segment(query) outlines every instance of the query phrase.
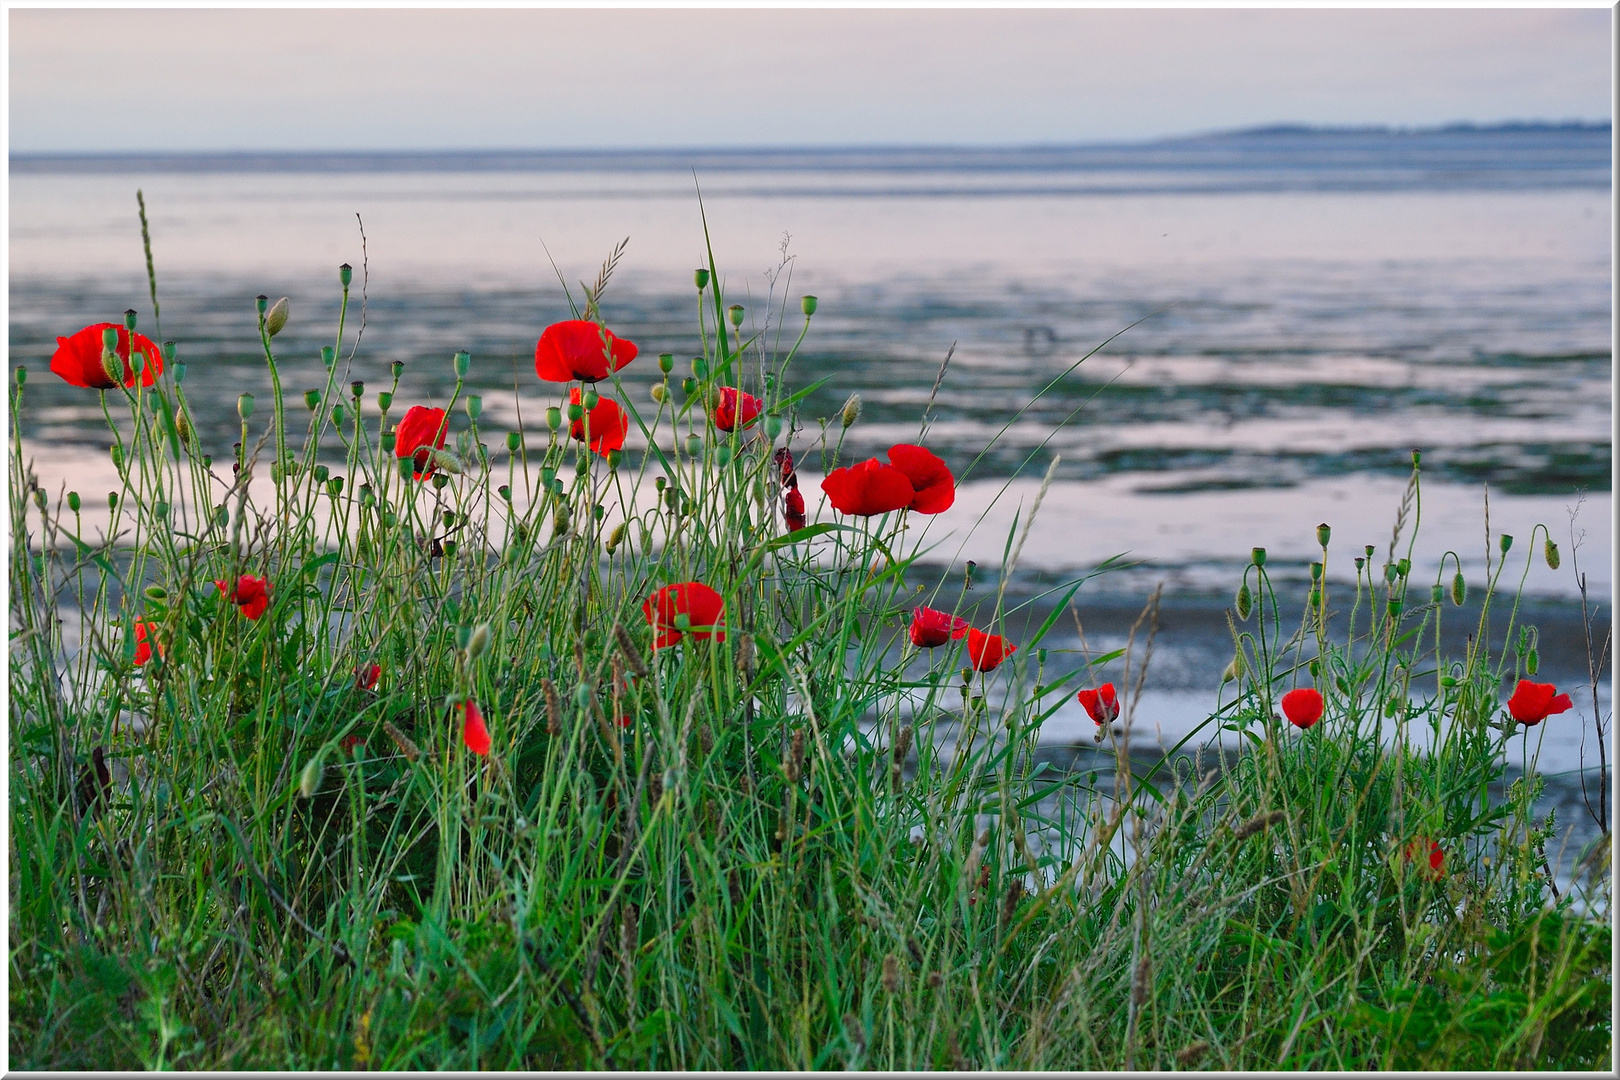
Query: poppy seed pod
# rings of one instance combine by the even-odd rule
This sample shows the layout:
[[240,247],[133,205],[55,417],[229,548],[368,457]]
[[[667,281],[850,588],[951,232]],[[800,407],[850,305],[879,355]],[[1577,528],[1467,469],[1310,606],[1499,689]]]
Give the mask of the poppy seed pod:
[[707,286],[710,279],[710,273],[708,269],[704,268],[697,268],[694,273],[694,281],[697,289],[702,292]]
[[1252,564],[1257,567],[1264,567],[1267,556],[1265,547],[1253,547],[1251,554]]
[[442,491],[448,484],[449,480],[449,476],[441,472],[433,475],[431,481],[435,489]]
[[593,389],[588,389],[583,393],[582,400],[582,404],[586,410],[594,410],[600,402],[600,395]]
[[701,437],[695,434],[689,436],[686,441],[686,450],[689,456],[696,458],[702,455],[703,451],[703,441]]
[[862,401],[859,393],[851,393],[846,400],[841,412],[841,421],[843,428],[847,429],[857,421],[861,413]]
[[352,268],[349,264],[345,263],[340,265],[339,270],[340,285],[346,290],[350,286],[352,279]]
[[740,328],[744,320],[745,309],[741,304],[731,305],[728,310],[730,321],[734,328]]
[[390,410],[393,398],[392,392],[386,391],[380,391],[377,396],[377,403],[380,414],[385,414]]
[[79,513],[81,506],[81,499],[79,494],[75,491],[69,491],[67,497],[70,510],[75,513]]
[[1313,582],[1319,582],[1322,578],[1324,567],[1321,562],[1311,562],[1310,567],[1311,577]]
[[269,304],[269,300],[267,295],[261,294],[255,298],[256,310],[261,317],[266,314]]
[[177,362],[173,367],[175,385],[183,384],[186,374],[186,364],[182,362]]
[[560,429],[562,422],[562,412],[560,408],[556,406],[551,406],[546,409],[545,416],[547,426],[550,431],[555,432]]
[[344,405],[341,402],[333,405],[332,410],[332,420],[335,425],[340,426],[345,423],[347,416],[347,412]]
[[330,346],[323,346],[321,349],[321,356],[324,366],[329,370],[334,367],[336,358],[336,351],[334,347]]
[[479,419],[482,409],[482,400],[480,395],[469,395],[466,400],[465,407],[470,420],[475,422]]
[[1505,556],[1511,548],[1513,541],[1513,536],[1505,533],[1501,535],[1499,542],[1500,551]]
[[515,431],[507,432],[506,443],[509,452],[516,453],[522,448],[522,437],[520,432]]
[[681,384],[683,395],[689,398],[696,393],[698,386],[698,380],[694,377],[689,376],[683,379]]
[[244,393],[238,396],[237,409],[239,416],[243,421],[247,421],[252,415],[254,410],[254,398],[252,394]]
[[320,483],[325,483],[330,475],[328,467],[323,464],[317,464],[313,470],[313,474],[316,481]]
[[454,354],[453,359],[453,368],[458,379],[464,379],[468,372],[470,365],[470,353],[463,350]]
[[304,398],[307,408],[312,412],[319,408],[321,397],[319,389],[310,389],[305,392]]
[[270,308],[265,317],[265,326],[268,336],[276,336],[286,325],[290,311],[290,300],[285,296],[278,299]]
[[773,441],[780,437],[784,427],[784,423],[781,417],[777,415],[771,415],[766,418],[765,425],[765,432],[769,440]]
[[658,361],[658,366],[661,372],[667,375],[672,372],[674,364],[674,355],[669,353],[659,354]]
[[[328,491],[331,497],[336,498],[340,496],[343,490],[344,484],[344,478],[340,476],[334,476],[327,483]],[[369,505],[371,494],[368,489],[364,494],[362,498],[363,503]]]
[[1559,569],[1561,562],[1559,550],[1556,544],[1548,538],[1545,542],[1544,547],[1544,557],[1548,568],[1555,571]]
[[691,362],[691,368],[693,376],[700,380],[706,379],[709,374],[709,366],[706,358],[702,357],[694,357]]
[[568,418],[571,423],[576,423],[582,420],[586,411],[584,406],[579,402],[571,402],[567,409],[567,414]]
[[1431,602],[1437,607],[1441,605],[1443,601],[1445,593],[1444,587],[1437,583],[1431,588]]
[[1406,558],[1401,558],[1396,564],[1396,569],[1397,573],[1401,578],[1405,578],[1409,574],[1411,566],[1410,560]]
[[1328,524],[1323,523],[1318,525],[1316,532],[1317,539],[1319,546],[1325,549],[1328,547],[1331,534],[1331,529]]
[[811,316],[816,312],[818,304],[818,298],[813,295],[806,295],[801,298],[801,309],[803,313],[807,318]]

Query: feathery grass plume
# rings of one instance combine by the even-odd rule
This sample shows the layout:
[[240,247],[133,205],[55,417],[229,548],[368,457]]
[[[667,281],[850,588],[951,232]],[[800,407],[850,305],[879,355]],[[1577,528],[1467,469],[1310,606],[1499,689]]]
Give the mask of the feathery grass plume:
[[1001,907],[999,923],[1002,929],[1006,928],[1016,911],[1024,893],[1024,881],[1020,878],[1015,878],[1010,882]]
[[612,629],[615,639],[623,656],[631,671],[639,678],[648,678],[649,671],[628,629],[621,623],[615,623]]
[[892,952],[884,956],[882,967],[881,984],[886,993],[893,995],[899,992],[900,986],[899,958]]
[[737,635],[736,658],[738,670],[742,683],[745,688],[754,682],[756,651],[753,636],[745,632]]
[[902,787],[904,762],[909,754],[914,736],[913,725],[907,724],[900,727],[891,755],[890,777],[892,790],[898,792]]
[[1176,1053],[1176,1062],[1180,1068],[1189,1069],[1195,1066],[1210,1050],[1210,1044],[1202,1039],[1188,1045]]
[[796,784],[801,777],[803,768],[805,735],[804,730],[801,728],[794,731],[791,738],[789,754],[784,767],[784,774],[788,784]]
[[541,682],[546,711],[546,731],[548,735],[554,737],[561,734],[563,710],[560,698],[554,681],[548,677],[543,677]]
[[1286,815],[1284,811],[1276,810],[1257,815],[1244,822],[1233,834],[1235,840],[1240,841],[1265,830],[1285,819]]

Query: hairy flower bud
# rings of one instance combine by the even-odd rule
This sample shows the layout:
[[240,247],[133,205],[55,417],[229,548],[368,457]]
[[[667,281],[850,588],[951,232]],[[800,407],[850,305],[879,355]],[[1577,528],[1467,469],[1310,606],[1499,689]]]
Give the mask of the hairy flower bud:
[[1235,607],[1236,613],[1241,621],[1247,621],[1252,611],[1252,595],[1246,581],[1240,585],[1235,600]]
[[546,409],[545,416],[547,426],[550,431],[555,432],[559,430],[562,422],[562,413],[560,408],[556,406],[551,406]]
[[1549,569],[1557,571],[1561,564],[1561,560],[1558,546],[1547,537],[1544,546],[1544,558]]
[[862,409],[862,401],[859,393],[851,393],[846,400],[841,412],[841,422],[844,429],[850,428],[858,419]]
[[284,296],[278,299],[270,308],[265,317],[265,328],[268,336],[274,337],[286,326],[290,311],[290,299]]
[[655,403],[661,404],[667,399],[668,395],[667,387],[661,383],[655,383],[650,388],[650,396]]
[[320,785],[324,772],[323,754],[318,753],[309,760],[301,773],[299,785],[299,793],[301,797],[307,799],[313,797]]
[[492,631],[489,622],[482,622],[471,631],[466,648],[468,660],[476,659],[488,649],[492,639]]

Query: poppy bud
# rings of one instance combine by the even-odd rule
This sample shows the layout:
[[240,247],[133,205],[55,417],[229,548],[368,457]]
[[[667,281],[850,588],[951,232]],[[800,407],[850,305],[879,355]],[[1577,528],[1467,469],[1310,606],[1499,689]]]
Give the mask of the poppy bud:
[[661,383],[657,383],[650,386],[650,396],[655,403],[662,404],[666,399],[668,395],[667,387]]
[[1539,660],[1538,651],[1532,647],[1527,653],[1525,657],[1525,666],[1527,674],[1532,676],[1536,675],[1539,667]]
[[108,499],[109,510],[116,510],[117,505],[119,500],[118,493],[114,492],[109,492]]
[[466,399],[465,406],[469,419],[475,422],[479,419],[482,409],[482,400],[480,395],[469,395]]
[[782,418],[777,415],[771,415],[766,418],[765,425],[765,431],[769,440],[773,441],[781,436],[784,425]]
[[299,785],[299,793],[301,797],[307,799],[312,797],[317,792],[324,773],[323,755],[317,752],[316,756],[312,757],[303,769],[301,773]]
[[1505,533],[1501,535],[1499,542],[1500,551],[1505,556],[1509,551],[1513,542],[1513,537]]
[[688,436],[686,443],[686,448],[688,455],[695,458],[701,456],[703,451],[703,441],[701,437],[695,434]]
[[606,458],[610,471],[617,470],[620,466],[624,456],[622,450],[615,449],[609,451]]
[[237,410],[240,418],[244,421],[248,420],[252,416],[254,409],[254,398],[252,394],[244,393],[239,396],[237,404]]
[[466,648],[466,652],[469,660],[475,659],[488,649],[492,638],[492,631],[489,623],[485,621],[472,630]]
[[576,402],[569,405],[567,409],[568,420],[572,423],[581,421],[585,415],[585,410],[584,406]]
[[682,380],[682,387],[683,395],[689,398],[696,393],[698,385],[697,379],[693,377],[687,377]]
[[1224,670],[1221,681],[1222,685],[1238,678],[1243,674],[1244,667],[1241,654],[1236,654]]
[[567,535],[570,528],[570,516],[566,505],[559,505],[554,512],[553,527],[554,536],[559,537]]
[[[102,359],[103,371],[110,380],[115,383],[122,383],[124,379],[124,365],[112,347],[103,350]],[[108,330],[107,334],[116,336],[116,330]]]
[[453,368],[458,380],[466,378],[470,365],[470,353],[463,350],[454,354],[453,361]]
[[728,310],[731,323],[734,328],[740,328],[744,320],[744,307],[738,303],[730,306]]
[[268,336],[276,336],[286,325],[290,311],[290,302],[286,296],[278,299],[265,316],[265,326]]
[[81,506],[81,499],[79,494],[75,491],[70,491],[67,496],[68,504],[71,511],[75,513],[79,513]]
[[807,318],[811,316],[816,312],[818,304],[818,298],[813,295],[806,295],[801,298],[801,309],[803,313]]
[[610,555],[614,554],[626,535],[627,529],[627,523],[621,522],[611,533],[606,543],[606,552]]
[[1322,602],[1322,595],[1321,591],[1317,589],[1313,589],[1309,595],[1308,603],[1311,609],[1315,609],[1320,607]]
[[683,631],[690,629],[691,625],[690,615],[685,612],[679,612],[675,615],[673,624],[676,629]]
[[35,488],[33,492],[33,500],[38,508],[42,510],[46,509],[47,503],[47,497],[43,488]]
[[1559,550],[1556,544],[1547,537],[1544,546],[1544,556],[1547,566],[1552,570],[1558,570],[1560,566],[1561,562]]
[[706,358],[702,357],[694,357],[691,363],[691,369],[693,374],[697,379],[702,380],[707,378],[709,374],[709,367]]
[[[341,402],[333,405],[332,410],[332,420],[335,425],[340,426],[344,424],[347,416],[347,412],[344,405]],[[401,459],[408,461],[411,459]]]
[[710,273],[708,269],[702,268],[698,268],[694,274],[694,279],[696,287],[700,292],[706,288],[710,278]]
[[1262,547],[1253,547],[1251,554],[1252,564],[1257,567],[1264,567],[1266,560],[1266,549]]
[[310,389],[305,392],[304,398],[307,408],[312,412],[319,408],[321,397],[321,392],[317,389]]
[[862,403],[860,395],[852,392],[844,404],[841,414],[842,426],[846,429],[852,426],[858,419],[861,413]]
[[160,602],[166,599],[168,595],[167,591],[163,586],[156,584],[145,587],[144,594],[151,600]]
[[18,387],[24,385],[27,379],[27,371],[26,367],[20,366],[16,368],[15,376]]
[[333,368],[335,364],[336,354],[334,347],[330,346],[323,346],[321,349],[321,356],[324,366],[329,370]]
[[715,461],[718,466],[724,467],[730,464],[732,454],[730,444],[719,444],[715,450]]
[[1252,595],[1246,582],[1240,585],[1235,600],[1236,613],[1241,621],[1247,621],[1252,611]]
[[1324,548],[1328,547],[1331,534],[1331,529],[1328,524],[1323,523],[1318,525],[1316,532],[1318,543],[1320,547]]

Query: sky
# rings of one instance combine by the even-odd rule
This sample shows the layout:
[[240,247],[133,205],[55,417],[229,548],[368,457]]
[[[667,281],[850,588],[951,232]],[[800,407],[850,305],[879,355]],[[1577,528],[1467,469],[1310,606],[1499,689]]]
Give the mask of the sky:
[[1444,123],[1611,118],[1610,9],[882,10],[410,10],[51,10],[8,10],[11,151],[337,150],[940,144],[975,145],[1125,141],[1275,123],[1424,126]]

